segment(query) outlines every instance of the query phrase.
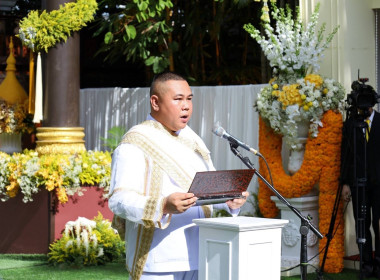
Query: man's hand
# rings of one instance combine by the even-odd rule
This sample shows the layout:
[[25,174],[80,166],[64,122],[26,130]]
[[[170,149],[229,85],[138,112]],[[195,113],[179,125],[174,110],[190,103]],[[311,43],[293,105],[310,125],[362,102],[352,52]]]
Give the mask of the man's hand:
[[197,199],[192,193],[183,193],[175,192],[177,193],[173,193],[167,197],[165,199],[163,212],[165,213],[163,214],[173,214],[182,213],[184,212],[191,207],[194,206]]
[[231,200],[230,200],[226,202],[230,209],[237,209],[241,207],[246,201],[246,199],[249,195],[249,192],[244,192],[241,194],[245,197],[243,198],[238,198]]
[[349,202],[350,202],[351,198],[351,191],[349,185],[345,184],[344,184],[342,188],[341,196],[344,201]]

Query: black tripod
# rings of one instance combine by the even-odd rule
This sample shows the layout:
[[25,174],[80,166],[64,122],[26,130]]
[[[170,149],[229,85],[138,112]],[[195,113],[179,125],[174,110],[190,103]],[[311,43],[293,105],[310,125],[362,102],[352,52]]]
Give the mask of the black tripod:
[[[363,247],[366,241],[365,232],[365,222],[367,209],[365,203],[365,189],[367,180],[366,177],[366,144],[364,131],[368,129],[368,125],[364,120],[364,116],[357,116],[357,111],[354,107],[353,125],[352,129],[348,132],[352,132],[353,148],[353,174],[354,182],[352,188],[355,192],[353,199],[355,199],[355,208],[354,210],[356,214],[356,240],[359,248],[360,264],[360,279],[363,279],[363,273],[362,269],[363,263]],[[333,237],[334,228],[337,214],[338,214],[339,206],[341,198],[343,185],[340,181],[336,196],[328,233],[326,234],[327,240],[323,258],[320,269],[317,272],[317,279],[322,280],[323,278],[324,267],[330,243]],[[361,145],[363,157],[361,167],[361,177],[357,178],[357,171],[358,167],[357,160],[358,145],[357,140],[357,136],[363,137],[362,142],[365,144]],[[347,169],[347,155],[346,153],[343,160],[342,169]],[[347,134],[347,131],[343,132]],[[357,130],[359,130],[358,135]]]
[[[307,267],[308,263],[307,254],[307,235],[310,229],[311,229],[316,236],[322,240],[323,236],[314,226],[310,221],[311,219],[310,217],[306,217],[301,214],[299,210],[292,206],[273,186],[254,168],[248,157],[243,157],[237,149],[238,145],[230,142],[231,151],[250,169],[255,170],[255,174],[268,186],[279,199],[282,202],[292,210],[301,220],[300,230],[301,236],[300,260],[301,280],[307,280]],[[262,156],[259,153],[258,156]]]

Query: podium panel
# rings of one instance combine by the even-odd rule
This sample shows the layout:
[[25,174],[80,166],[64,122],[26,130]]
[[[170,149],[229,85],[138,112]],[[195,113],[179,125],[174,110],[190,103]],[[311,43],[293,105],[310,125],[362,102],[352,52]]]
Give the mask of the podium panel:
[[227,217],[225,218],[197,219],[193,221],[200,227],[199,262],[199,280],[211,280],[215,279],[226,280],[246,280],[259,279],[276,280],[280,279],[281,259],[281,233],[282,227],[289,221],[283,220],[248,217]]

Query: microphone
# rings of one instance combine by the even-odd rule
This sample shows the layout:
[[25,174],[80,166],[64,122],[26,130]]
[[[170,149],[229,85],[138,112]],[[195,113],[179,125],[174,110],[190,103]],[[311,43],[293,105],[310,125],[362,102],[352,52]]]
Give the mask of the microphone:
[[233,136],[226,132],[225,129],[218,124],[217,123],[212,131],[215,135],[216,135],[227,140],[231,143],[239,146],[255,155],[262,157],[262,155],[256,150],[252,148],[246,144],[237,139]]

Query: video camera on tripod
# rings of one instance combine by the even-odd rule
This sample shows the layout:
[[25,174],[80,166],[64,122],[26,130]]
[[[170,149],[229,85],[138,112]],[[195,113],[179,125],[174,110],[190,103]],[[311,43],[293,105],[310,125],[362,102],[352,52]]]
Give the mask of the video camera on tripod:
[[[355,220],[356,241],[359,249],[360,261],[360,279],[373,273],[372,256],[372,237],[369,231],[371,213],[370,213],[372,205],[369,199],[370,195],[368,185],[368,169],[369,163],[367,160],[368,154],[367,150],[370,144],[369,139],[376,139],[369,136],[370,128],[366,121],[372,115],[372,108],[375,104],[380,102],[380,97],[375,91],[372,86],[366,84],[369,78],[360,78],[358,70],[358,80],[354,81],[351,86],[352,90],[347,96],[347,102],[349,106],[347,109],[347,118],[343,130],[342,151],[341,180],[343,179],[345,184],[349,184],[351,189],[353,208]],[[343,182],[341,183],[337,193],[337,197],[341,194]]]
[[352,90],[350,94],[347,95],[347,102],[351,109],[352,109],[351,113],[354,113],[354,117],[356,115],[362,119],[367,118],[370,114],[369,108],[373,107],[375,104],[380,102],[380,97],[375,91],[372,86],[365,84],[370,79],[366,78],[360,78],[358,74],[358,80],[354,81],[351,86]]

